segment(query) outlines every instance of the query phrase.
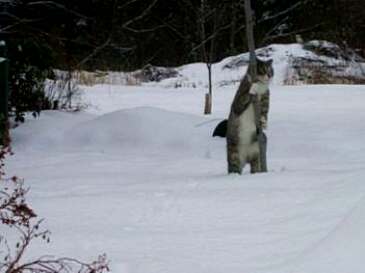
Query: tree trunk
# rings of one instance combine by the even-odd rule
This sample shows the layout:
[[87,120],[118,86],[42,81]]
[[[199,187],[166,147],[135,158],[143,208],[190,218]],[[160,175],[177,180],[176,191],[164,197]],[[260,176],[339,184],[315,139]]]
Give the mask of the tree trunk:
[[232,17],[230,29],[230,54],[236,54],[235,41],[236,32],[237,22],[237,9],[235,1],[232,1],[231,6],[231,13]]
[[212,65],[211,63],[207,63],[208,75],[208,90],[209,90],[205,97],[205,101],[204,114],[211,114],[212,112]]
[[250,59],[249,68],[250,68],[249,72],[251,76],[253,81],[256,79],[257,71],[257,66],[255,50],[255,44],[253,28],[254,28],[253,15],[252,9],[251,6],[251,0],[245,0],[245,7],[246,27],[246,34],[249,51],[250,55]]
[[[204,114],[211,114],[212,110],[212,93],[211,64],[211,50],[208,55],[206,44],[203,44],[201,49],[203,58],[206,64],[208,72],[208,92],[205,96]],[[206,20],[205,22],[206,10],[206,0],[201,0],[200,13],[200,36],[201,41],[205,41],[207,37],[206,32],[205,26]]]
[[212,98],[210,94],[208,93],[206,93],[205,96],[205,101],[204,114],[211,114],[212,108]]
[[[254,29],[253,12],[251,6],[251,0],[245,0],[246,29],[246,33],[248,45],[250,55],[249,72],[251,76],[251,80],[254,82],[257,76],[257,61],[255,51]],[[261,111],[260,103],[257,97],[255,97],[254,100],[255,117],[255,121],[258,133],[259,153],[259,172],[267,172],[266,147],[266,143],[260,121]]]

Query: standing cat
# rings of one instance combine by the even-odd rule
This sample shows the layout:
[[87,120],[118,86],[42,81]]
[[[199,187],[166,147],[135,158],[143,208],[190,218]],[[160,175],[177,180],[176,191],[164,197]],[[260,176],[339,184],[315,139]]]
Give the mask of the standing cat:
[[[242,80],[233,101],[227,126],[227,150],[228,172],[241,174],[244,167],[249,162],[252,174],[260,170],[259,161],[259,146],[257,133],[258,131],[255,120],[255,113],[253,101],[253,96],[257,94],[261,108],[261,113],[260,120],[262,128],[266,128],[267,124],[267,118],[269,107],[269,90],[268,86],[270,80],[273,76],[272,60],[264,61],[257,59],[257,77],[255,82],[252,82],[251,77],[248,72]],[[265,148],[266,146],[266,135],[265,137]]]

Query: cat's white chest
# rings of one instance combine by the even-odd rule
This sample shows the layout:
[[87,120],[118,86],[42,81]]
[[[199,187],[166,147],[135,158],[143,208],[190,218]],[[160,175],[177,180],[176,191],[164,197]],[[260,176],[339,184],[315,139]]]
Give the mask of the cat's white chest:
[[252,141],[252,136],[256,131],[255,116],[253,104],[251,103],[247,108],[239,117],[239,138],[241,143],[250,144]]
[[253,104],[250,104],[246,110],[239,116],[239,133],[238,131],[239,137],[239,147],[240,153],[242,157],[247,159],[252,158],[258,153],[258,146],[257,141],[253,143],[253,138],[257,132],[256,127],[255,120],[255,116]]

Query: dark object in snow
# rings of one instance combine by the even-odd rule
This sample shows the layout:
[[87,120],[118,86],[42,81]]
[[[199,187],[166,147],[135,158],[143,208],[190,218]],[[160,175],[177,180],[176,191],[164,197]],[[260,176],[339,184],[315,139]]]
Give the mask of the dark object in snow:
[[213,137],[219,136],[220,137],[224,137],[222,138],[226,137],[227,129],[227,124],[228,120],[226,119],[222,121],[216,126],[215,130],[214,128]]
[[176,77],[180,74],[174,69],[172,68],[167,68],[154,66],[150,64],[148,64],[141,70],[141,74],[140,77],[143,82],[158,82],[164,79]]
[[342,59],[347,61],[351,61],[364,62],[364,59],[359,55],[352,49],[348,47],[348,45],[344,43],[341,48],[339,45],[329,42],[321,40],[314,40],[307,42],[303,45],[303,49],[311,51],[320,56],[324,56],[337,59]]

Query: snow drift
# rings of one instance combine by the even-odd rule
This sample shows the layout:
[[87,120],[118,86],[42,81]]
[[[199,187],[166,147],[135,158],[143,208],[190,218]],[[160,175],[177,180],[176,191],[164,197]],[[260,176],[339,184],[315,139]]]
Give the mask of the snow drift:
[[204,143],[204,139],[209,137],[204,129],[204,119],[200,117],[182,113],[173,112],[151,107],[136,107],[138,108],[127,109],[105,114],[92,120],[79,124],[65,133],[72,143],[80,148],[102,150],[134,150],[150,152],[156,152],[162,149],[167,149],[174,153],[178,153],[191,151],[193,153],[201,149],[201,143]]

